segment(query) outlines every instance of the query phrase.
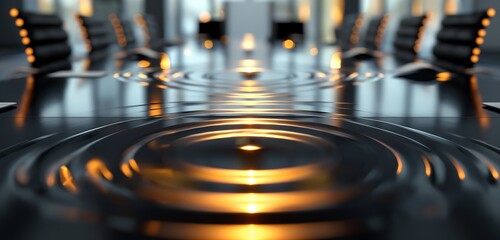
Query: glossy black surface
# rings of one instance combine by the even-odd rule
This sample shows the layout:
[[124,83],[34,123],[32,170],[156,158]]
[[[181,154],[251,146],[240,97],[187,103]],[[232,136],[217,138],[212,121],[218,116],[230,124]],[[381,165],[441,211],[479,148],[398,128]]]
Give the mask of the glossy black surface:
[[268,59],[260,59],[255,69],[249,70],[253,62],[233,62],[228,50],[217,44],[211,51],[195,45],[168,49],[172,66],[161,70],[159,62],[150,62],[150,68],[140,68],[134,61],[114,60],[76,63],[75,69],[107,69],[110,75],[97,79],[49,79],[38,77],[19,78],[0,82],[0,102],[18,101],[18,109],[0,113],[1,139],[0,221],[5,239],[360,239],[498,239],[500,189],[498,185],[500,161],[500,115],[483,109],[481,103],[499,101],[499,79],[493,75],[463,76],[448,75],[422,81],[393,78],[390,73],[398,65],[391,57],[360,63],[342,61],[334,48],[320,48],[318,55],[312,56],[307,48],[299,46],[291,52],[275,45]]

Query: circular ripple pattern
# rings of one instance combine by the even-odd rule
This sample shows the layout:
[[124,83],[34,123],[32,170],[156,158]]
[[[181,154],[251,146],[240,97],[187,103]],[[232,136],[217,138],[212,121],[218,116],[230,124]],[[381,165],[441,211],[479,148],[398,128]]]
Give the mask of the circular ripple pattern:
[[[192,119],[181,115],[173,119],[166,118],[129,120],[66,136],[47,136],[3,151],[0,155],[5,167],[2,171],[4,197],[1,204],[9,206],[5,217],[20,225],[30,221],[40,224],[85,223],[120,234],[134,234],[144,238],[175,239],[325,239],[367,236],[385,238],[396,235],[399,228],[409,228],[408,232],[423,232],[408,227],[425,220],[439,226],[438,234],[444,235],[461,224],[459,219],[489,219],[498,223],[498,211],[492,210],[500,198],[497,185],[500,150],[485,143],[456,136],[441,137],[386,122],[364,119],[326,118],[304,121],[259,117]],[[474,213],[462,210],[461,206],[470,205],[479,206]],[[453,225],[438,225],[450,218],[457,220]],[[19,215],[37,216],[29,219],[20,218]],[[486,236],[494,236],[498,233],[485,232]],[[22,231],[13,227],[10,231]]]

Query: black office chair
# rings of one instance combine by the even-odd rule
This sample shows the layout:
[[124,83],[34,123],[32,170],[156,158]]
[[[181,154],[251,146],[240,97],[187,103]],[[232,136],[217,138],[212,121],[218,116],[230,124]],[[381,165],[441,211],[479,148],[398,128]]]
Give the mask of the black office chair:
[[344,52],[356,46],[358,43],[360,36],[360,32],[363,22],[363,16],[355,14],[353,15],[346,15],[343,21],[340,29],[336,31],[337,35],[337,44]]
[[45,74],[63,70],[70,70],[72,66],[70,58],[71,54],[71,48],[68,42],[68,35],[63,28],[63,22],[61,18],[56,15],[45,15],[12,9],[10,14],[15,20],[15,24],[20,30],[20,35],[22,38],[22,44],[26,47],[25,51],[27,59],[31,66],[37,70],[37,74]]
[[[344,59],[349,59],[362,60],[373,59],[375,56],[375,51],[379,50],[380,47],[383,41],[386,26],[388,18],[386,15],[378,17],[375,17],[371,19],[367,27],[363,42],[362,42],[361,46],[353,48],[344,53],[343,56]],[[355,38],[351,40],[356,40]]]
[[437,43],[433,50],[434,58],[434,63],[439,66],[454,71],[460,71],[464,69],[469,69],[474,67],[479,60],[480,52],[481,54],[480,47],[484,42],[484,38],[486,35],[486,29],[490,24],[490,18],[495,15],[494,10],[490,9],[491,10],[467,14],[463,14],[446,16],[442,22],[442,27],[437,36]]
[[120,18],[115,14],[110,14],[109,19],[113,27],[117,41],[122,50],[129,50],[137,47],[137,43],[133,29],[133,28],[132,24],[128,21],[124,20]]
[[144,38],[145,36],[146,47],[158,51],[162,51],[164,47],[168,47],[177,46],[183,44],[183,41],[179,39],[173,40],[166,40],[161,37],[159,32],[159,28],[154,16],[137,14],[135,19],[137,24],[139,25],[143,32]]
[[429,63],[408,64],[399,69],[394,76],[416,80],[435,80],[440,73],[447,73],[466,74],[471,72],[471,70],[479,60],[481,52],[480,47],[484,42],[484,38],[487,34],[486,29],[490,24],[490,20],[496,13],[494,9],[490,9],[486,11],[446,16],[442,21],[440,30],[437,35],[437,42],[433,49],[434,60]]
[[108,51],[107,51],[111,43],[108,33],[108,28],[105,20],[95,17],[88,17],[80,15],[76,15],[77,20],[80,25],[82,36],[85,42],[88,53],[90,58],[101,58],[106,56]]
[[412,16],[404,18],[401,21],[396,34],[395,40],[393,44],[394,48],[394,56],[399,60],[403,62],[410,62],[415,60],[420,49],[421,43],[423,36],[425,25],[427,18],[427,14],[422,16]]

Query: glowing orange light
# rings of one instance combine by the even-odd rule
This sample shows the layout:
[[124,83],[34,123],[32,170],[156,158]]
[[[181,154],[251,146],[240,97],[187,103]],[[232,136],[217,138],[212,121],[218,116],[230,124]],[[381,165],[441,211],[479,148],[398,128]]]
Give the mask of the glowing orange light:
[[9,14],[11,17],[15,17],[14,18],[19,16],[19,10],[16,8],[12,8],[13,9],[10,9]]
[[489,19],[484,19],[482,20],[482,24],[485,28],[486,27],[490,26],[491,22]]
[[25,52],[27,56],[28,55],[29,57],[29,55],[33,55],[34,54],[34,50],[31,48],[26,48]]
[[210,22],[211,18],[211,16],[209,12],[205,11],[204,11],[200,13],[199,16],[199,21],[203,23],[207,23]]
[[161,55],[160,66],[162,70],[169,70],[171,67],[171,62],[169,57],[168,54],[164,53],[161,53]]
[[246,51],[251,51],[255,49],[255,39],[253,35],[254,34],[246,33],[243,37],[241,45],[242,49]]
[[424,165],[425,169],[425,173],[427,177],[430,177],[432,173],[432,168],[430,162],[428,158],[424,156],[423,158],[422,156],[422,158]]
[[211,40],[205,40],[203,44],[206,49],[212,49],[214,45],[213,41]]
[[248,151],[257,151],[261,149],[261,147],[254,145],[247,145],[240,147],[241,150]]
[[314,47],[313,46],[310,50],[310,54],[313,56],[317,56],[319,52],[318,48]]
[[27,37],[28,35],[28,31],[25,29],[21,29],[19,33],[20,36],[23,37]]
[[25,45],[29,45],[31,43],[31,39],[27,37],[23,38],[22,39],[22,43]]
[[441,72],[436,75],[436,77],[437,81],[444,82],[448,81],[452,78],[452,74],[449,72]]
[[92,178],[98,180],[101,176],[110,181],[113,179],[113,175],[109,169],[106,166],[102,160],[96,159],[92,159],[86,164],[87,171]]
[[17,27],[21,27],[24,26],[24,20],[20,18],[18,18],[17,20],[16,18],[15,24]]
[[481,37],[485,37],[487,35],[487,31],[484,29],[482,29],[478,31],[478,36]]
[[451,160],[451,161],[455,168],[457,172],[458,176],[461,181],[464,181],[466,179],[466,175],[465,171],[462,167],[456,160],[452,159]]
[[339,53],[334,53],[331,58],[330,63],[330,68],[336,70],[341,69],[342,65],[342,53],[338,52]]
[[473,55],[475,56],[471,56],[471,61],[472,63],[476,63],[479,62],[480,59],[479,56]]
[[36,59],[33,55],[31,55],[27,57],[27,61],[30,63],[34,63]]
[[477,38],[476,39],[476,44],[480,45],[484,44],[484,38],[480,37],[479,37]]
[[481,50],[478,48],[474,48],[473,51],[473,55],[480,55],[481,54]]
[[496,14],[496,10],[493,8],[489,8],[487,11],[487,15],[490,17],[494,17]]
[[142,68],[147,68],[151,66],[151,63],[149,61],[145,60],[140,60],[142,61],[139,61],[137,65]]
[[282,44],[285,49],[291,49],[295,48],[295,44],[292,40],[288,39],[282,42],[284,43]]
[[77,191],[77,187],[74,181],[74,179],[68,167],[66,166],[61,166],[59,172],[61,184],[68,190],[72,192],[76,192]]

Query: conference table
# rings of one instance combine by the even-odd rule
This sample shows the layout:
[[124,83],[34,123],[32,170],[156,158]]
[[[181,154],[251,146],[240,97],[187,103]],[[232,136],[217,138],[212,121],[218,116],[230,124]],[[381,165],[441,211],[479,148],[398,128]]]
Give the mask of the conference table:
[[311,47],[307,45],[283,46],[279,44],[270,46],[265,58],[253,59],[250,53],[236,60],[223,45],[192,44],[168,49],[160,59],[141,61],[111,58],[97,61],[85,60],[75,63],[75,70],[105,71],[104,77],[56,77],[30,76],[0,81],[0,102],[17,102],[17,106],[0,112],[0,228],[5,239],[374,239],[499,239],[500,163],[500,114],[482,108],[484,102],[500,101],[498,78],[491,74],[459,75],[450,73],[431,79],[412,80],[394,77],[391,70],[398,64],[391,56],[360,62],[343,59],[333,46]]

